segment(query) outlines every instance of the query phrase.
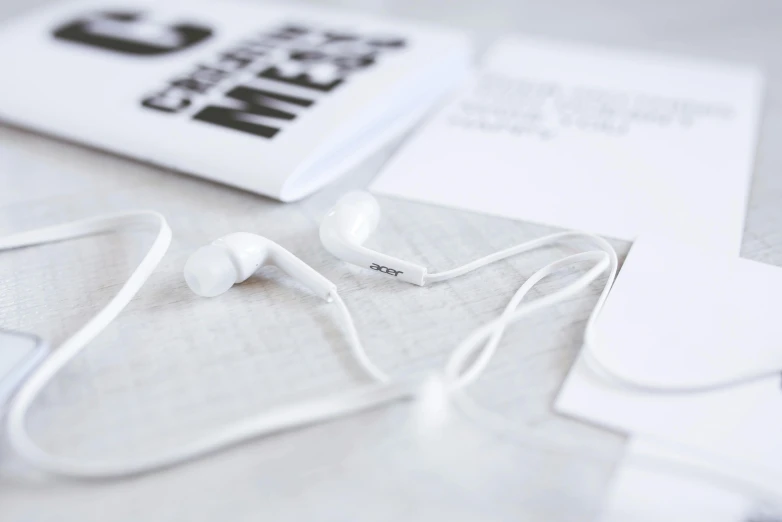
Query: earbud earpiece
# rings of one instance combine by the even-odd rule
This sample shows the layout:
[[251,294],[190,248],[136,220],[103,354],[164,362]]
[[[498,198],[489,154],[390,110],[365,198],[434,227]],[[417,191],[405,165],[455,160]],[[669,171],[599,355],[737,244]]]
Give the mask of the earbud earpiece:
[[224,293],[235,284],[245,281],[263,265],[274,265],[299,281],[325,300],[329,300],[336,289],[335,285],[297,257],[277,244],[261,236],[241,232],[227,235],[199,249],[190,256],[184,267],[184,278],[193,292],[204,297],[213,297]]
[[345,237],[360,245],[364,243],[376,230],[381,216],[381,210],[376,198],[367,192],[357,190],[349,192],[340,198],[334,210],[327,218],[337,221],[337,228],[344,233]]
[[222,294],[233,286],[237,282],[237,271],[227,250],[219,245],[209,244],[199,249],[188,258],[184,268],[184,275],[186,282],[192,291],[201,297],[212,297]]
[[423,286],[427,271],[425,267],[374,251],[362,245],[376,229],[380,218],[380,208],[375,198],[366,191],[353,191],[343,195],[323,220],[320,227],[320,239],[326,249],[336,257],[350,263],[377,271],[400,280]]

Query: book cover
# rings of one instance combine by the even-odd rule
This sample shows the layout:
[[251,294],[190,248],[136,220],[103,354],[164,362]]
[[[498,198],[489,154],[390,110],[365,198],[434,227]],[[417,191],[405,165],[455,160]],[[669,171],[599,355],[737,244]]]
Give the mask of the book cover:
[[455,86],[469,65],[468,42],[460,33],[407,22],[380,20],[338,11],[302,6],[229,2],[174,2],[128,1],[112,3],[93,1],[53,5],[0,26],[0,120],[286,201],[299,199],[328,183],[389,140],[409,129],[441,96]]

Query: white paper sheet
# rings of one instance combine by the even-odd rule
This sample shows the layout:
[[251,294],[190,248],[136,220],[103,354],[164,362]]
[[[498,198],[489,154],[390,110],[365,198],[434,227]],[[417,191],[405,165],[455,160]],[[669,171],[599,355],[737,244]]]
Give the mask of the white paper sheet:
[[[782,295],[774,290],[782,281],[782,269],[748,261],[716,258],[704,259],[705,254],[668,241],[643,238],[632,247],[606,305],[596,325],[599,333],[592,350],[602,362],[608,362],[622,377],[660,384],[670,374],[674,385],[685,386],[688,377],[695,386],[703,383],[702,374],[730,379],[732,374],[745,375],[748,368],[759,369],[758,362],[765,361],[767,371],[773,371],[782,329],[779,319],[766,312],[782,309]],[[749,477],[764,477],[763,482],[777,487],[782,494],[782,375],[776,373],[764,378],[707,392],[639,391],[608,382],[593,372],[582,357],[570,372],[555,406],[562,413],[635,435],[646,435],[671,443],[695,449],[743,465]],[[642,375],[644,364],[648,374]]]
[[577,45],[512,38],[497,43],[487,54],[482,71],[393,158],[371,187],[375,192],[507,217],[590,231],[612,237],[630,240],[643,233],[674,234],[727,253],[738,254],[743,228],[748,182],[751,176],[762,92],[762,76],[753,68],[721,65]]

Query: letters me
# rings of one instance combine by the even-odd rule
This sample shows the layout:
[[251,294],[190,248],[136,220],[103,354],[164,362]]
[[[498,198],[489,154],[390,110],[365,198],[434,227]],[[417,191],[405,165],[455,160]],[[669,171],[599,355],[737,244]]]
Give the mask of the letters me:
[[[234,107],[210,105],[202,109],[192,117],[196,120],[206,122],[244,132],[268,139],[276,135],[281,128],[269,124],[268,120],[264,122],[261,118],[267,118],[288,121],[296,118],[296,107],[306,108],[313,104],[314,100],[268,90],[239,86],[227,92],[226,97],[234,101]],[[277,66],[272,66],[260,72],[257,76],[264,79],[305,88],[320,92],[328,92],[344,81],[340,78],[324,82],[319,82],[310,77],[306,72],[291,76],[284,75]],[[286,109],[284,104],[288,104],[290,108]]]

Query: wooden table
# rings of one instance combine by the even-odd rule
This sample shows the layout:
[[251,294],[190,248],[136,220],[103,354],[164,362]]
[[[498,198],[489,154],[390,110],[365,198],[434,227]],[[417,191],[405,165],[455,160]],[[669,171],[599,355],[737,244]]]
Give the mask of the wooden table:
[[[337,262],[319,243],[316,224],[343,191],[366,185],[392,151],[386,149],[336,184],[302,202],[285,204],[10,127],[0,127],[0,234],[119,209],[154,208],[167,215],[174,233],[171,249],[154,276],[118,320],[63,372],[35,405],[28,421],[34,434],[48,449],[86,458],[125,457],[165,450],[217,426],[290,400],[358,386],[365,382],[348,357],[344,336],[334,322],[333,309],[271,270],[215,300],[198,299],[186,288],[181,273],[185,259],[195,248],[225,233],[242,230],[260,233],[284,245],[338,284],[371,354],[393,375],[422,377],[441,367],[449,351],[472,330],[498,314],[520,283],[543,263],[573,249],[550,249],[511,259],[466,277],[425,288],[403,285]],[[247,444],[189,466],[134,480],[103,483],[67,482],[40,475],[0,445],[0,521],[301,520],[562,520],[585,521],[596,517],[613,471],[621,458],[626,438],[556,415],[550,406],[579,349],[583,326],[599,288],[511,328],[488,372],[469,392],[482,406],[506,418],[509,428],[498,432],[456,413],[437,430],[421,430],[419,410],[407,403]],[[782,266],[782,140],[782,53],[782,3],[758,0],[626,1],[436,0],[334,0],[321,3],[448,24],[472,31],[481,48],[500,33],[515,32],[758,64],[768,73],[768,90],[742,252],[748,258]],[[121,233],[0,255],[0,326],[36,332],[56,345],[94,313],[116,291],[151,240],[144,233]],[[551,228],[381,197],[384,217],[372,246],[441,270],[548,232]],[[41,1],[7,0],[0,5],[0,18],[8,17]],[[562,278],[541,283],[536,295],[561,285]],[[630,245],[614,242],[622,256]]]

